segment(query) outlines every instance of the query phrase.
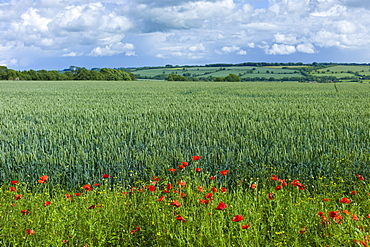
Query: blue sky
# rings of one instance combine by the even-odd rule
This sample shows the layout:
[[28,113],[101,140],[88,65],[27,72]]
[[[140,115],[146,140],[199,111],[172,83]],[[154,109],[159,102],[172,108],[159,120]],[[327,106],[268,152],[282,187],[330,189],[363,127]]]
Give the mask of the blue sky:
[[235,63],[259,61],[274,62],[349,62],[370,63],[370,0],[157,0],[137,0],[105,1],[83,0],[0,0],[0,64],[16,70],[63,69],[72,65],[86,68],[103,67],[115,68],[120,67],[159,66],[168,64],[177,65],[185,65],[217,63]]

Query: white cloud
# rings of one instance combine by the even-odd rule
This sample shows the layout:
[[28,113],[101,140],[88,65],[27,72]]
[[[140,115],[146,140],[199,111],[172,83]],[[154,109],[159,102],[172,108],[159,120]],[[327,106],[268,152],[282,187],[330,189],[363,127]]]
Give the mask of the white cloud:
[[275,55],[288,55],[296,52],[296,50],[295,46],[291,45],[279,44],[273,44],[271,47],[265,50],[266,54]]
[[298,44],[296,48],[298,52],[307,53],[311,54],[316,53],[315,51],[315,47],[310,43],[306,43],[302,44]]
[[120,42],[119,43],[107,45],[103,47],[95,47],[90,53],[91,56],[110,56],[123,53],[127,56],[134,56],[135,54],[135,47],[134,45],[130,43],[126,43],[124,44]]

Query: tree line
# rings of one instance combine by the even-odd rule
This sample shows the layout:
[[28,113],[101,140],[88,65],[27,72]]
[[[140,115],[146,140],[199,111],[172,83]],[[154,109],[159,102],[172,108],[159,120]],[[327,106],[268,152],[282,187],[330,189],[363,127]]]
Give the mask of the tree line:
[[79,67],[71,66],[70,68],[63,71],[49,70],[51,71],[43,70],[36,71],[34,70],[22,71],[18,71],[9,69],[5,66],[0,66],[0,80],[36,80],[41,81],[46,80],[50,81],[65,80],[96,80],[103,81],[101,80],[114,81],[128,81],[135,80],[134,74],[117,69],[112,69],[106,68],[89,70],[83,67]]

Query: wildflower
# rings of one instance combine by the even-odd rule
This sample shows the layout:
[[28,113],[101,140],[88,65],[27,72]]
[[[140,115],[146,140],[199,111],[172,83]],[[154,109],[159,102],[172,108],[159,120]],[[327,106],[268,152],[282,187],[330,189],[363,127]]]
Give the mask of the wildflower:
[[352,216],[352,220],[359,221],[361,220],[356,216],[358,215],[355,214],[350,215]]
[[225,187],[221,187],[221,191],[222,193],[226,193],[227,189]]
[[65,194],[66,199],[70,201],[72,201],[72,195],[68,194]]
[[14,185],[18,183],[18,181],[11,181],[12,185]]
[[35,235],[36,233],[34,230],[26,229],[27,235]]
[[283,186],[279,185],[275,187],[276,192],[277,191],[282,189],[282,187]]
[[216,193],[217,191],[217,189],[214,185],[211,189],[212,192]]
[[102,177],[105,178],[110,178],[110,175],[106,174],[103,174]]
[[140,227],[136,227],[135,229],[130,231],[131,234],[135,234],[133,233],[140,231],[141,228]]
[[166,196],[162,196],[157,200],[159,201],[163,201],[165,197]]
[[192,157],[193,161],[196,161],[200,159],[202,157],[200,156],[194,156]]
[[240,227],[243,229],[247,229],[251,226],[247,224],[243,225]]
[[196,173],[197,172],[200,172],[201,170],[201,168],[195,168]]
[[223,210],[228,207],[227,206],[224,202],[223,202],[221,201],[217,207],[214,209],[219,210]]
[[229,171],[230,170],[222,170],[224,171],[220,171],[220,174],[224,176],[226,176]]
[[203,199],[199,199],[200,203],[203,204],[209,204],[210,202],[210,200]]
[[348,214],[352,214],[347,210],[343,210],[342,213],[350,215]]
[[186,196],[186,194],[182,192],[181,192],[179,196],[181,198],[187,197]]
[[88,184],[84,185],[83,188],[87,191],[91,191],[92,190],[92,186]]
[[275,181],[279,180],[278,179],[277,175],[273,175],[271,178],[271,180]]
[[364,181],[364,177],[358,174],[356,174],[357,178],[360,180]]
[[203,187],[199,186],[197,186],[198,191],[203,192],[204,192]]
[[213,196],[212,198],[213,194],[211,193],[207,193],[205,196],[206,199],[213,200]]
[[166,186],[167,191],[168,190],[171,190],[172,188],[172,184],[170,183],[169,182]]
[[179,214],[176,218],[176,220],[177,220],[184,223],[185,222],[187,221],[180,215]]
[[234,222],[238,222],[244,219],[242,215],[235,215],[232,220]]
[[353,191],[349,194],[354,195],[358,194],[357,193],[356,191]]
[[49,201],[44,201],[46,202],[42,205],[45,207],[51,204],[51,202]]
[[9,190],[10,191],[12,192],[16,192],[16,188],[14,187],[10,187]]
[[177,171],[175,170],[177,169],[171,168],[169,169],[168,170],[168,171],[173,172]]
[[329,199],[325,198],[324,198],[321,200],[325,202],[330,201]]
[[40,177],[38,181],[38,182],[43,184],[44,183],[48,180],[49,177],[46,175],[44,175]]
[[340,200],[341,203],[349,204],[350,202],[350,201],[347,197],[345,197],[341,199]]
[[152,192],[155,192],[155,186],[154,185],[150,185],[149,187],[148,185],[148,190]]
[[80,193],[75,193],[74,192],[75,196],[80,196],[82,194]]
[[258,186],[256,184],[251,184],[250,189],[254,189]]
[[18,194],[20,195],[15,195],[15,200],[20,200],[22,198],[22,194]]
[[184,187],[186,184],[186,182],[182,180],[180,180],[179,182],[178,180],[178,185],[181,185],[179,186]]
[[186,167],[182,165],[178,165],[178,168],[181,169],[181,170],[185,168]]
[[93,209],[97,206],[94,205],[90,205],[92,206],[88,207],[88,209]]
[[270,200],[273,200],[273,193],[271,191],[268,196]]
[[94,186],[98,187],[99,185],[100,187],[100,183],[95,183]]
[[307,228],[306,227],[302,227],[302,228],[299,232],[299,233],[304,234],[307,230]]
[[210,180],[215,180],[215,176],[210,176]]
[[299,180],[294,180],[290,183],[294,186],[297,186],[297,183],[299,183]]
[[177,207],[177,208],[181,206],[182,204],[176,200],[174,200],[170,205]]
[[336,223],[339,223],[340,221],[343,217],[340,215],[339,214],[339,210],[335,211],[330,211],[329,213],[329,217],[333,219]]
[[324,214],[324,212],[318,211],[318,215],[321,216],[325,215]]
[[182,162],[182,164],[184,167],[188,166],[188,162]]
[[29,210],[27,209],[23,210],[21,210],[21,212],[24,216],[25,215],[29,214]]
[[156,181],[160,181],[160,180],[157,176],[153,176],[153,178],[152,179]]

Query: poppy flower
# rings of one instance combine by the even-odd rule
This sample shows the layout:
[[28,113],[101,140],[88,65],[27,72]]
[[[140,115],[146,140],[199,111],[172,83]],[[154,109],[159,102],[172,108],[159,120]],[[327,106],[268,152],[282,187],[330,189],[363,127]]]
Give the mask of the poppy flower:
[[366,218],[370,218],[370,214],[369,213],[366,217]]
[[72,195],[68,194],[65,194],[66,199],[69,199],[67,200],[72,201]]
[[155,186],[154,185],[150,185],[149,187],[148,185],[148,190],[152,192],[155,192]]
[[341,199],[340,200],[341,203],[349,204],[350,202],[350,201],[347,197],[345,197]]
[[279,180],[278,179],[277,175],[273,175],[271,178],[271,180],[275,181]]
[[196,173],[197,172],[200,172],[201,170],[201,168],[195,168]]
[[196,161],[200,159],[202,157],[200,156],[194,156],[192,157],[193,161]]
[[340,215],[339,214],[340,211],[338,210],[336,211],[330,211],[329,213],[329,217],[336,221],[338,224],[339,222],[343,217]]
[[92,186],[88,184],[84,185],[83,188],[87,191],[91,191],[92,190]]
[[159,201],[163,201],[165,198],[165,196],[161,196],[158,200]]
[[199,199],[200,203],[203,204],[209,204],[210,202],[210,200],[203,199]]
[[234,222],[238,222],[244,219],[242,215],[235,215],[232,220]]
[[29,214],[29,210],[27,209],[23,210],[21,210],[21,212],[24,216],[25,215]]
[[275,187],[275,190],[278,191],[282,189],[282,187],[283,186],[279,185]]
[[360,180],[364,181],[364,177],[358,174],[356,174],[357,178]]
[[184,187],[186,184],[186,182],[182,180],[180,180],[179,182],[178,180],[178,185],[181,185],[179,186]]
[[199,186],[197,186],[198,191],[203,192],[204,192],[203,187]]
[[186,167],[182,165],[178,165],[178,168],[181,170],[185,168]]
[[218,191],[216,187],[214,185],[211,189],[212,192],[216,193]]
[[187,221],[180,215],[179,214],[176,218],[176,220],[177,220],[184,223],[185,222]]
[[297,186],[297,183],[299,183],[299,180],[294,180],[290,183],[294,186]]
[[251,184],[250,189],[254,189],[258,186],[256,184]]
[[156,185],[157,183],[157,181],[151,181],[151,184]]
[[179,196],[181,198],[187,197],[186,196],[186,194],[182,192],[181,192]]
[[354,195],[358,194],[357,193],[356,191],[353,191],[349,194]]
[[11,181],[12,185],[14,185],[18,183],[18,181]]
[[224,171],[220,171],[220,174],[224,176],[226,176],[229,171],[230,170],[222,170]]
[[110,175],[106,174],[103,174],[102,177],[105,178],[110,178]]
[[16,188],[14,187],[10,187],[9,190],[10,191],[12,192],[16,192]]
[[169,182],[166,186],[167,190],[171,190],[172,188],[172,184],[170,183]]
[[273,193],[271,191],[268,196],[270,200],[273,200]]
[[49,201],[44,201],[46,202],[42,205],[45,207],[51,204],[51,202]]
[[350,215],[348,214],[352,214],[347,210],[343,210],[342,213]]
[[352,214],[352,220],[356,221],[360,221],[360,220],[357,216],[356,214]]
[[221,201],[217,207],[214,209],[219,210],[223,210],[228,207],[227,206],[224,202],[223,202]]
[[27,235],[35,235],[36,233],[34,230],[26,229]]
[[243,225],[240,227],[243,229],[247,229],[251,226],[247,224]]
[[168,171],[173,172],[177,171],[175,170],[177,169],[171,168],[169,169],[168,170]]
[[20,195],[15,195],[15,200],[20,200],[22,198],[22,194],[18,194]]
[[327,201],[331,201],[327,198],[324,198],[321,200],[326,202]]
[[210,176],[210,180],[215,180],[215,176]]
[[88,207],[88,209],[93,209],[97,206],[94,205],[90,205],[92,206]]
[[205,196],[206,199],[211,199],[213,195],[212,193],[207,193]]
[[75,193],[74,192],[75,196],[80,196],[82,194],[80,193]]
[[188,166],[188,162],[182,162],[182,164],[184,167]]
[[322,216],[326,213],[319,211],[318,211],[318,215],[321,216]]
[[135,229],[130,231],[131,234],[135,234],[133,233],[140,231],[140,227],[136,227]]
[[174,200],[170,205],[177,207],[177,208],[181,206],[182,204],[176,200]]
[[302,228],[299,232],[299,233],[304,234],[307,230],[307,228],[306,227],[302,227]]
[[225,187],[221,187],[221,191],[222,193],[226,193],[227,189]]
[[43,184],[44,183],[48,180],[49,176],[45,175],[44,175],[40,177],[38,181],[38,182]]
[[156,176],[155,175],[152,179],[156,181],[160,181],[160,179]]

